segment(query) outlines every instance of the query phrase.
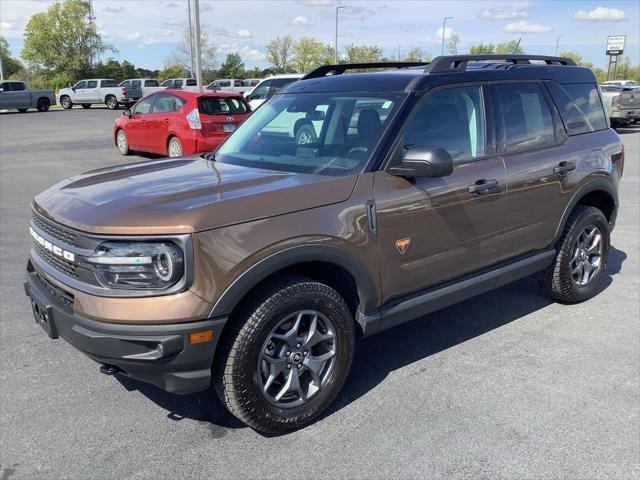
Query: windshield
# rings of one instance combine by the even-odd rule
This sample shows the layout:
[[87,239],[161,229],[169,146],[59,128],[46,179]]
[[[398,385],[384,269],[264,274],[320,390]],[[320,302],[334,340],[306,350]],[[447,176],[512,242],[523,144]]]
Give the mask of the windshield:
[[384,130],[403,99],[405,94],[395,93],[306,93],[277,95],[264,104],[243,123],[238,129],[216,152],[216,161],[238,165],[282,171],[331,175],[348,175],[359,171],[369,159]]

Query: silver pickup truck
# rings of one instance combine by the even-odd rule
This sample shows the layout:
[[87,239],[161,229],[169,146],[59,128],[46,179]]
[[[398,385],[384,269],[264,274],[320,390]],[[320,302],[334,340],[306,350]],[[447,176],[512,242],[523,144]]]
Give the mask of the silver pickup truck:
[[634,86],[625,87],[606,85],[601,85],[601,89],[604,103],[612,127],[625,126],[640,120],[640,87],[632,87]]
[[50,106],[56,103],[54,92],[51,90],[33,90],[28,88],[25,82],[12,80],[0,83],[0,110],[16,109],[20,112],[24,113],[30,108],[35,108],[40,112],[48,111]]
[[120,105],[130,106],[143,96],[141,87],[135,88],[120,87],[114,79],[86,79],[78,82],[72,87],[61,89],[58,93],[59,101],[63,108],[68,109],[72,108],[74,104],[79,104],[84,108],[90,108],[92,104],[105,104],[109,109],[113,110],[117,109]]

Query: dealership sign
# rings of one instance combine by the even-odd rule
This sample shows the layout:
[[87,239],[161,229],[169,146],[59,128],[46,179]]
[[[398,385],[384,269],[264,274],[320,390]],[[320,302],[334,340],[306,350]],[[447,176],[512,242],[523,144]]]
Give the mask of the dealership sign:
[[610,36],[607,38],[607,42],[606,55],[620,55],[623,53],[626,35],[619,35],[617,36]]

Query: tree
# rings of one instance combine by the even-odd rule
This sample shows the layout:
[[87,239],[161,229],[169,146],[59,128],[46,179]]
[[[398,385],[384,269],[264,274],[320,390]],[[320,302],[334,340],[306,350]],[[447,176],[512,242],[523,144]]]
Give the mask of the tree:
[[424,51],[420,48],[416,46],[411,46],[408,52],[406,57],[402,60],[409,62],[418,62],[422,61],[425,56],[425,55]]
[[137,72],[135,67],[133,64],[126,60],[124,60],[121,64],[120,78],[122,79],[133,78],[138,77]]
[[519,41],[511,41],[497,44],[495,51],[496,54],[524,54],[524,49],[519,45]]
[[[174,66],[177,65],[181,66],[187,71],[192,72],[191,53],[193,50],[194,59],[194,63],[193,67],[195,68],[195,31],[191,36],[188,27],[184,30],[181,42],[178,43],[174,52],[167,61],[167,63]],[[201,64],[202,70],[211,70],[216,68],[216,50],[209,37],[206,33],[201,32],[200,40],[201,46]],[[192,74],[195,76],[195,69]]]
[[457,47],[460,41],[460,36],[456,33],[451,33],[451,35],[448,40],[446,46],[447,52],[451,55],[457,55],[458,51]]
[[219,72],[220,77],[225,78],[243,78],[245,71],[245,66],[239,54],[237,53],[229,53],[226,58],[224,62],[221,66]]
[[307,72],[323,64],[325,50],[325,46],[323,42],[318,40],[306,37],[302,37],[293,45],[293,57],[292,62],[295,66],[298,72]]
[[282,73],[289,70],[292,55],[293,45],[293,40],[289,35],[282,37],[278,37],[270,42],[267,46],[267,50],[266,57],[269,63],[272,65],[275,72]]
[[22,64],[18,60],[13,58],[10,51],[9,45],[7,41],[4,37],[0,36],[0,54],[2,63],[3,73],[6,78],[8,78],[19,72],[24,68]]
[[186,73],[186,69],[181,65],[171,64],[170,62],[164,65],[166,66],[158,73],[158,80],[161,82],[169,78],[178,78],[185,77]]
[[92,61],[108,50],[116,51],[113,47],[104,44],[96,29],[95,23],[89,20],[90,12],[90,2],[86,0],[66,0],[62,3],[55,3],[44,12],[34,14],[27,24],[24,34],[24,44],[22,49],[21,56],[31,68],[41,73],[55,82],[58,87],[65,83],[69,83],[91,71]]
[[382,49],[376,45],[372,46],[362,45],[358,46],[353,44],[347,47],[347,63],[370,63],[379,62],[382,55]]
[[470,54],[478,55],[479,54],[494,54],[496,50],[495,49],[495,45],[490,43],[487,44],[481,43],[480,44],[472,46],[471,47],[469,51]]

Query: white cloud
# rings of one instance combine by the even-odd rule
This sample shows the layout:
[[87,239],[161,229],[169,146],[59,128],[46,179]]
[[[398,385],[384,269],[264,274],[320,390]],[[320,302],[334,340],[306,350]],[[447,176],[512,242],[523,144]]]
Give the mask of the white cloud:
[[0,29],[3,30],[13,30],[16,25],[16,23],[14,22],[13,22],[4,21],[0,22]]
[[[434,34],[429,36],[425,39],[427,43],[432,43],[437,44],[442,42],[443,30],[441,26]],[[451,39],[452,36],[457,34],[454,29],[450,27],[446,27],[444,32],[445,36],[445,41]]]
[[138,48],[144,48],[144,47],[152,44],[155,43],[154,39],[150,37],[145,37],[145,39],[141,42],[138,44]]
[[128,40],[137,40],[142,36],[141,32],[133,32],[135,33],[128,34],[124,37]]
[[199,11],[200,13],[213,11],[214,10],[213,6],[209,3],[200,2],[199,7]]
[[173,30],[169,29],[164,29],[160,34],[160,36],[164,37],[168,37],[172,35],[173,34]]
[[122,13],[125,9],[124,7],[107,6],[100,11],[109,13],[118,14]]
[[335,3],[335,0],[298,0],[298,3],[308,6],[315,7],[324,7],[329,6]]
[[527,17],[527,12],[523,10],[504,8],[498,8],[494,9],[486,9],[482,10],[478,13],[478,17],[482,19],[499,20],[512,19],[519,18],[523,18]]
[[601,6],[589,11],[579,10],[574,16],[574,20],[585,21],[597,21],[618,22],[627,20],[626,16],[624,11],[619,9],[602,7]]
[[307,17],[303,16],[295,16],[289,23],[288,21],[288,25],[297,26],[310,26],[314,25],[314,22],[310,21]]
[[243,61],[260,61],[265,60],[266,57],[265,54],[256,49],[252,47],[247,45],[231,44],[222,44],[218,46],[216,51],[221,54],[238,53],[241,57]]
[[511,33],[535,33],[550,32],[553,30],[550,26],[537,24],[530,24],[524,20],[522,21],[510,23],[505,26],[505,31]]
[[240,38],[249,38],[252,36],[251,32],[247,29],[241,29],[237,30],[237,36]]
[[164,7],[173,8],[177,8],[178,6],[179,5],[174,2],[170,1],[162,1],[161,4]]
[[[346,6],[340,11],[339,16],[341,20],[347,20],[362,21],[379,13],[383,10],[387,8],[386,5],[381,5],[377,4],[375,8],[368,8],[360,6]],[[335,19],[335,9],[322,9],[319,13],[326,18]]]

